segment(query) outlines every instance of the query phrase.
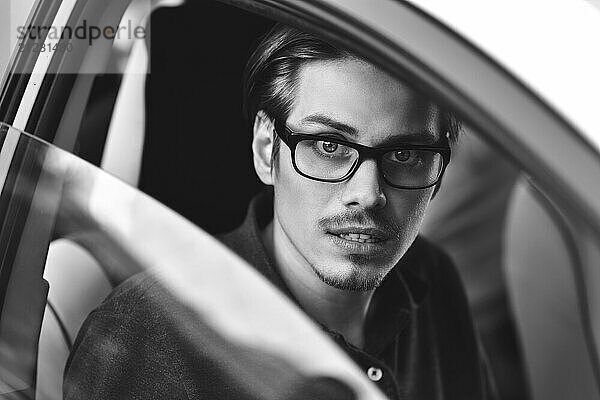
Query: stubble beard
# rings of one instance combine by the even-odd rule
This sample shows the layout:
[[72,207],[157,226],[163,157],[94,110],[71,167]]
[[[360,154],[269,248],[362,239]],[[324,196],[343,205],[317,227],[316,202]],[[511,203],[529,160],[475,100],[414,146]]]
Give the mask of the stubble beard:
[[[385,261],[375,255],[355,254],[347,254],[344,261],[345,265],[336,267],[332,269],[322,265],[309,263],[312,269],[319,279],[328,285],[342,290],[353,291],[368,291],[376,289],[382,282],[395,265],[385,265]],[[386,240],[396,240],[401,243],[403,236],[403,227],[379,210],[367,209],[359,211],[353,211],[347,210],[341,213],[319,219],[317,224],[320,231],[327,232],[347,226],[369,226],[376,227],[387,235]],[[378,263],[381,265],[373,265]]]
[[349,267],[352,270],[350,274],[344,273],[336,273],[336,271],[327,271],[327,268],[317,266],[311,263],[311,268],[319,279],[328,285],[341,290],[362,292],[374,290],[381,284],[389,272],[393,268],[378,268],[375,270],[369,267],[363,266],[369,261],[367,256],[353,254],[348,256]]

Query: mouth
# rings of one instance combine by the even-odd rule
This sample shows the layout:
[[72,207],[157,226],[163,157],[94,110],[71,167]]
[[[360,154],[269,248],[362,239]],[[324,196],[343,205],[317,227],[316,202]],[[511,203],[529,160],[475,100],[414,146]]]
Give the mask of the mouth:
[[349,233],[347,234],[342,234],[336,235],[339,237],[346,240],[362,243],[377,243],[383,241],[379,238],[371,235],[358,233]]
[[346,227],[327,231],[328,234],[333,235],[346,241],[367,244],[377,244],[386,241],[390,236],[380,229],[367,227]]

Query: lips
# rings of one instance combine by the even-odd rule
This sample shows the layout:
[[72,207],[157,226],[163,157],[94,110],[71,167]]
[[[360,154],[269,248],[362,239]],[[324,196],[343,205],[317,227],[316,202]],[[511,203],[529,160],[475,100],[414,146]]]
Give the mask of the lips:
[[331,231],[327,231],[327,235],[329,239],[329,243],[339,250],[345,255],[362,255],[370,258],[375,257],[383,257],[392,253],[394,247],[391,240],[387,240],[388,236],[384,232],[372,229],[366,229],[348,228],[343,230]]
[[367,234],[357,233],[348,233],[346,234],[342,234],[336,235],[344,239],[361,243],[376,243],[381,241],[381,239],[376,236],[371,235]]
[[358,227],[346,227],[327,230],[329,234],[334,235],[342,239],[353,242],[362,243],[379,243],[388,239],[390,235],[389,235],[384,231],[380,229],[371,227]]

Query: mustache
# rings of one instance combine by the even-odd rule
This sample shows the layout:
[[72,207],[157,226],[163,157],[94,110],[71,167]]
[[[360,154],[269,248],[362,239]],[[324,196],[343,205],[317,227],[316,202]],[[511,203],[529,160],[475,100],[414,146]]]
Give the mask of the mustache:
[[320,228],[326,231],[356,226],[374,228],[386,233],[391,239],[400,239],[402,230],[399,224],[391,222],[389,218],[386,218],[377,211],[368,209],[370,210],[352,211],[346,211],[332,216],[324,217],[318,220],[317,223]]

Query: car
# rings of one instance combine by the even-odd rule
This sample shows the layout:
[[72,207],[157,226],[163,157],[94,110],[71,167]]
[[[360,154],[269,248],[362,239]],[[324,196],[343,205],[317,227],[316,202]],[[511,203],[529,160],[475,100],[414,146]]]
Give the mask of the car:
[[[0,15],[11,15],[8,49],[0,46],[0,187],[0,250],[0,394],[17,398],[61,398],[62,374],[69,350],[86,315],[118,284],[138,270],[161,271],[144,253],[150,251],[175,264],[162,278],[180,302],[196,311],[207,330],[218,332],[232,344],[255,345],[258,337],[293,370],[336,376],[365,398],[383,398],[360,371],[322,337],[312,323],[248,267],[207,235],[225,232],[240,223],[248,201],[259,189],[248,154],[251,137],[242,115],[240,81],[244,63],[255,40],[277,21],[311,31],[364,57],[455,111],[465,123],[465,135],[433,204],[433,216],[424,229],[457,259],[501,399],[600,399],[600,313],[596,311],[600,289],[600,121],[596,116],[600,83],[600,7],[597,1],[468,2],[319,0],[303,1],[232,0],[212,2],[44,0],[3,3]],[[120,263],[106,263],[54,226],[60,202],[80,200],[62,191],[72,177],[83,173],[101,189],[79,188],[79,192],[96,199],[97,223],[106,223],[109,241],[97,251],[113,255]],[[253,314],[268,320],[287,315],[271,329],[234,329],[233,318]],[[289,350],[291,335],[302,331],[316,350],[308,355]],[[129,235],[119,222],[136,220],[149,225],[140,232],[148,241]],[[87,27],[68,39],[52,34],[52,27]],[[225,278],[236,281],[244,290],[219,291]],[[110,211],[119,204],[137,204],[135,209],[120,216]],[[191,290],[201,284],[196,270],[208,277],[203,297]],[[195,269],[194,257],[218,260]],[[230,156],[225,164],[214,157],[216,153],[227,150]],[[116,36],[118,26],[131,35]],[[274,305],[267,314],[262,305]]]

